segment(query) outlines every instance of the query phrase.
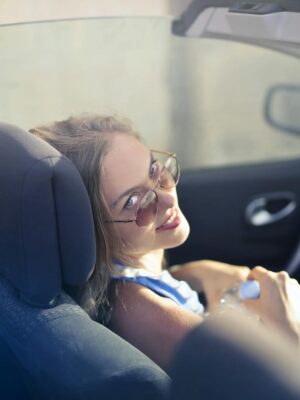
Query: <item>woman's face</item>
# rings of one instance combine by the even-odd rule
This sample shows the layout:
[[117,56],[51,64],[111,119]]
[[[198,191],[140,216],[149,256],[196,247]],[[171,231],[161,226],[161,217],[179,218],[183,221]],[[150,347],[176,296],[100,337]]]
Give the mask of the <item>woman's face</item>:
[[154,189],[158,198],[158,209],[156,217],[149,225],[140,227],[135,222],[127,223],[115,223],[115,227],[122,241],[126,246],[127,255],[135,257],[143,256],[152,251],[175,247],[183,243],[189,235],[189,224],[179,209],[176,188],[166,190],[159,187],[154,187],[153,174],[155,167],[155,156],[139,141],[135,137],[122,133],[115,133],[110,145],[108,153],[104,158],[102,178],[104,194],[106,200],[111,209],[112,220],[129,220],[134,219],[136,210],[142,195],[149,190]]

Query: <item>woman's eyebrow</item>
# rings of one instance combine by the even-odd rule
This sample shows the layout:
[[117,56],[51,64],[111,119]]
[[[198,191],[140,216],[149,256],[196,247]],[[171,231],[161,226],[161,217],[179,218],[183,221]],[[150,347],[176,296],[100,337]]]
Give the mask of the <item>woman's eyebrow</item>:
[[[118,202],[124,197],[135,191],[136,191],[141,188],[141,185],[130,188],[118,196],[116,200],[113,201],[112,206],[114,208],[115,208]],[[150,171],[151,166],[154,160],[154,158],[152,153],[150,150],[150,160],[149,167],[148,171]]]

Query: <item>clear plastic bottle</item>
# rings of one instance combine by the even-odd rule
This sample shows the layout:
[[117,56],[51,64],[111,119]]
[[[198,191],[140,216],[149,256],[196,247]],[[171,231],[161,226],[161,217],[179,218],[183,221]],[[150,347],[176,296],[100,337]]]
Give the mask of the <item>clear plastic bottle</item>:
[[242,307],[241,300],[246,299],[254,299],[259,298],[260,294],[260,287],[258,282],[254,280],[249,280],[244,282],[237,286],[227,289],[224,293],[220,301],[221,308],[225,307],[237,309]]

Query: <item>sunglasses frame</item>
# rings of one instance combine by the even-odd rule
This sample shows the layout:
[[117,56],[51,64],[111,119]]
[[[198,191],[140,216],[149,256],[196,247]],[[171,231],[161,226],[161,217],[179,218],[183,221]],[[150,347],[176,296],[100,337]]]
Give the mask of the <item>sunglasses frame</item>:
[[[158,179],[158,181],[154,187],[155,188],[146,191],[141,198],[141,199],[135,213],[135,217],[134,219],[126,220],[108,220],[104,222],[111,223],[130,223],[135,222],[139,227],[149,225],[139,225],[137,222],[138,217],[137,216],[138,211],[143,198],[150,192],[152,192],[155,194],[156,204],[158,204],[158,196],[155,190],[154,190],[159,184],[159,180],[161,179]],[[151,153],[156,153],[164,155],[168,157],[166,161],[170,158],[174,158],[175,159],[177,164],[178,174],[177,179],[173,186],[167,189],[162,187],[159,187],[164,190],[169,190],[176,186],[179,180],[180,176],[180,167],[175,153],[167,152],[158,150],[150,149]],[[154,220],[157,213],[158,208],[157,206],[156,211],[156,212],[153,219]]]

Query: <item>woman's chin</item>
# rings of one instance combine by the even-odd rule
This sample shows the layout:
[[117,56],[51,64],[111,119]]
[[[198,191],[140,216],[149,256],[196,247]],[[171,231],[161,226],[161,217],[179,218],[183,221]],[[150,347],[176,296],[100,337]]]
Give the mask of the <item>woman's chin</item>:
[[180,213],[180,224],[174,231],[170,236],[170,241],[166,248],[174,248],[179,246],[183,244],[187,239],[189,235],[190,231],[190,227],[188,222],[182,213]]

